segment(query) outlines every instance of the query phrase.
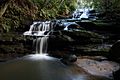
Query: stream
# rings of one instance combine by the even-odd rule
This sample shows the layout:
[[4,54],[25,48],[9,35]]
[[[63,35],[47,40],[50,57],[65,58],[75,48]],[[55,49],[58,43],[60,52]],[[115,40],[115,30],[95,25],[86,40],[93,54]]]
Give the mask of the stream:
[[28,55],[24,57],[9,61],[8,62],[0,63],[0,76],[1,80],[109,80],[111,79],[107,79],[102,77],[93,76],[85,72],[83,69],[79,68],[74,64],[67,66],[69,65],[64,65],[59,59],[44,55],[36,54],[34,55]]
[[[109,67],[112,69],[108,71],[106,68],[106,65],[110,65],[109,63],[113,63],[111,62],[100,62],[88,59],[82,59],[80,58],[75,62],[67,65],[62,63],[60,58],[56,58],[49,56],[46,54],[44,53],[47,53],[48,43],[50,32],[56,27],[49,21],[42,22],[38,21],[40,22],[33,22],[33,23],[30,27],[29,31],[24,32],[23,35],[26,36],[35,37],[37,38],[33,39],[33,45],[35,53],[36,54],[29,55],[9,61],[0,63],[0,79],[3,80],[113,80],[113,76],[112,78],[106,77],[106,74],[109,75],[107,74],[111,71],[111,75],[114,70],[114,69],[112,65]],[[69,30],[73,29],[70,27],[71,28],[67,27],[72,24],[76,25],[74,26],[79,26],[74,22],[66,23],[64,21],[64,24],[59,24],[66,27],[63,28],[63,30]],[[93,51],[94,51],[98,50],[96,48],[95,46],[91,46],[93,47]],[[100,47],[96,47],[100,50],[102,49],[101,46]],[[110,46],[105,46],[105,48],[108,48]],[[105,69],[104,70],[101,68],[105,67]],[[70,56],[67,57],[69,57],[68,59],[69,61]],[[103,73],[106,73],[104,77],[104,75]],[[89,51],[89,48],[86,50]],[[75,28],[75,30],[79,30],[77,29]],[[84,46],[81,47],[84,48]],[[99,67],[100,70],[98,70]],[[117,70],[119,67],[116,69]],[[105,65],[103,65],[104,63]],[[102,73],[102,77],[101,75]],[[98,65],[99,64],[101,65]],[[97,68],[96,67],[97,65]],[[97,74],[98,73],[100,74]],[[73,28],[74,29],[74,27]]]

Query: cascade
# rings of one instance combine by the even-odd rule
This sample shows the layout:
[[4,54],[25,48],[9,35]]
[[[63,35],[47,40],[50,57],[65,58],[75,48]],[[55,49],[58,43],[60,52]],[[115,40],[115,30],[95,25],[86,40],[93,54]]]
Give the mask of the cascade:
[[81,16],[81,12],[77,9],[73,12],[72,17],[72,19],[79,18]]
[[22,35],[29,36],[45,36],[45,33],[53,29],[53,25],[50,21],[47,21],[43,22],[33,22],[33,23],[30,27],[29,31],[24,32],[24,34]]
[[48,37],[49,39],[48,35],[49,37],[50,30],[54,29],[53,28],[53,23],[50,22],[50,21],[47,21],[43,22],[33,22],[33,23],[30,27],[29,31],[24,32],[24,34],[22,35],[27,36],[36,36],[36,39],[33,39],[33,47],[35,47],[35,52],[36,54],[40,54],[47,53]]
[[33,40],[33,44],[35,48],[35,52],[36,54],[40,54],[47,53],[48,40],[48,37],[44,36],[45,37],[39,37]]
[[89,9],[85,9],[87,8],[83,9],[77,9],[73,12],[72,17],[72,19],[76,19],[76,18],[80,19],[84,18],[88,18],[88,13]]

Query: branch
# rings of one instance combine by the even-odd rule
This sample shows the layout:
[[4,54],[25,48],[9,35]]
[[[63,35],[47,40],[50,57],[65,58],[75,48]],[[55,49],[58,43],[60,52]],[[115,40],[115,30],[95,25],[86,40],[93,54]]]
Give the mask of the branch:
[[1,4],[0,2],[0,17],[2,17],[2,16],[5,12],[8,6],[12,0],[0,0]]

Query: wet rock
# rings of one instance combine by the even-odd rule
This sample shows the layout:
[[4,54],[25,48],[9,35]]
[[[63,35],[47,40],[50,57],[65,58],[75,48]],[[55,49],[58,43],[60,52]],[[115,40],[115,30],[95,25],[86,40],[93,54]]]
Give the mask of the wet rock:
[[81,44],[97,43],[102,43],[102,40],[100,35],[98,34],[87,31],[56,31],[52,32],[52,33],[49,38],[48,45],[49,43],[48,47],[49,51],[52,50],[54,51],[57,50],[61,51],[65,49],[64,48],[68,47],[69,46],[73,46],[73,47],[77,45],[81,46]]
[[64,38],[71,42],[74,41],[72,38],[66,35],[63,35]]
[[26,55],[27,54],[31,54],[33,47],[32,49],[32,44],[33,42],[31,38],[23,38],[25,37],[20,34],[13,32],[15,33],[10,32],[12,33],[4,33],[0,35],[0,61],[5,61],[16,58],[16,57],[20,57]]
[[78,43],[81,44],[95,43],[101,43],[103,38],[104,37],[96,33],[84,30],[79,30],[81,31],[60,31],[63,32],[61,33],[70,37],[74,40],[74,42],[78,44]]
[[120,80],[120,68],[119,70],[113,73],[114,80]]
[[53,51],[58,50],[62,51],[64,48],[69,46],[70,44],[71,42],[72,44],[73,39],[70,37],[66,35],[62,34],[62,32],[60,31],[56,31],[52,32],[53,33],[49,36],[48,45],[49,43],[48,48],[50,50],[55,50]]
[[61,60],[63,63],[68,64],[72,63],[76,61],[77,61],[77,56],[75,55],[70,54],[70,56],[68,53],[66,56],[65,54]]
[[101,37],[99,34],[87,31],[52,31],[49,37],[48,44],[49,44],[48,47],[48,51],[50,55],[60,56],[60,57],[64,55],[65,54],[73,53],[77,55],[79,52],[79,54],[83,53],[83,49],[76,50],[72,51],[70,50],[71,48],[69,47],[75,47],[77,44],[77,46],[81,46],[82,44],[86,45],[84,44],[95,43],[100,43],[102,42]]
[[68,59],[69,62],[73,62],[77,61],[77,56],[75,55],[70,55]]
[[120,40],[119,40],[114,44],[113,45],[110,50],[109,53],[108,58],[112,60],[116,60],[120,58]]

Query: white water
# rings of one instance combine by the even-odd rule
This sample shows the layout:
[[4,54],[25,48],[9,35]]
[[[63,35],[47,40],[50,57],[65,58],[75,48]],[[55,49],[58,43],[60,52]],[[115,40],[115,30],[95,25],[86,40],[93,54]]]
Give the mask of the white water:
[[35,49],[36,54],[40,54],[47,53],[48,42],[46,41],[48,41],[48,37],[44,36],[45,37],[40,37],[33,40],[33,46],[34,44],[36,48]]
[[86,13],[90,10],[88,9],[76,9],[72,15],[74,16],[72,17],[73,19],[76,18],[81,19],[82,18],[86,18],[87,19],[88,18],[88,14]]
[[47,21],[43,22],[33,22],[33,23],[30,27],[29,31],[24,32],[24,34],[22,35],[29,36],[45,36],[45,32],[49,31],[53,29],[53,26],[51,22],[50,21]]
[[36,39],[33,39],[33,47],[35,47],[35,53],[37,54],[41,54],[45,53],[43,54],[47,53],[48,39],[49,34],[50,32],[49,31],[53,29],[53,26],[51,22],[50,21],[47,21],[43,22],[33,22],[33,23],[30,27],[29,31],[24,32],[24,34],[22,35],[29,36],[36,36]]

